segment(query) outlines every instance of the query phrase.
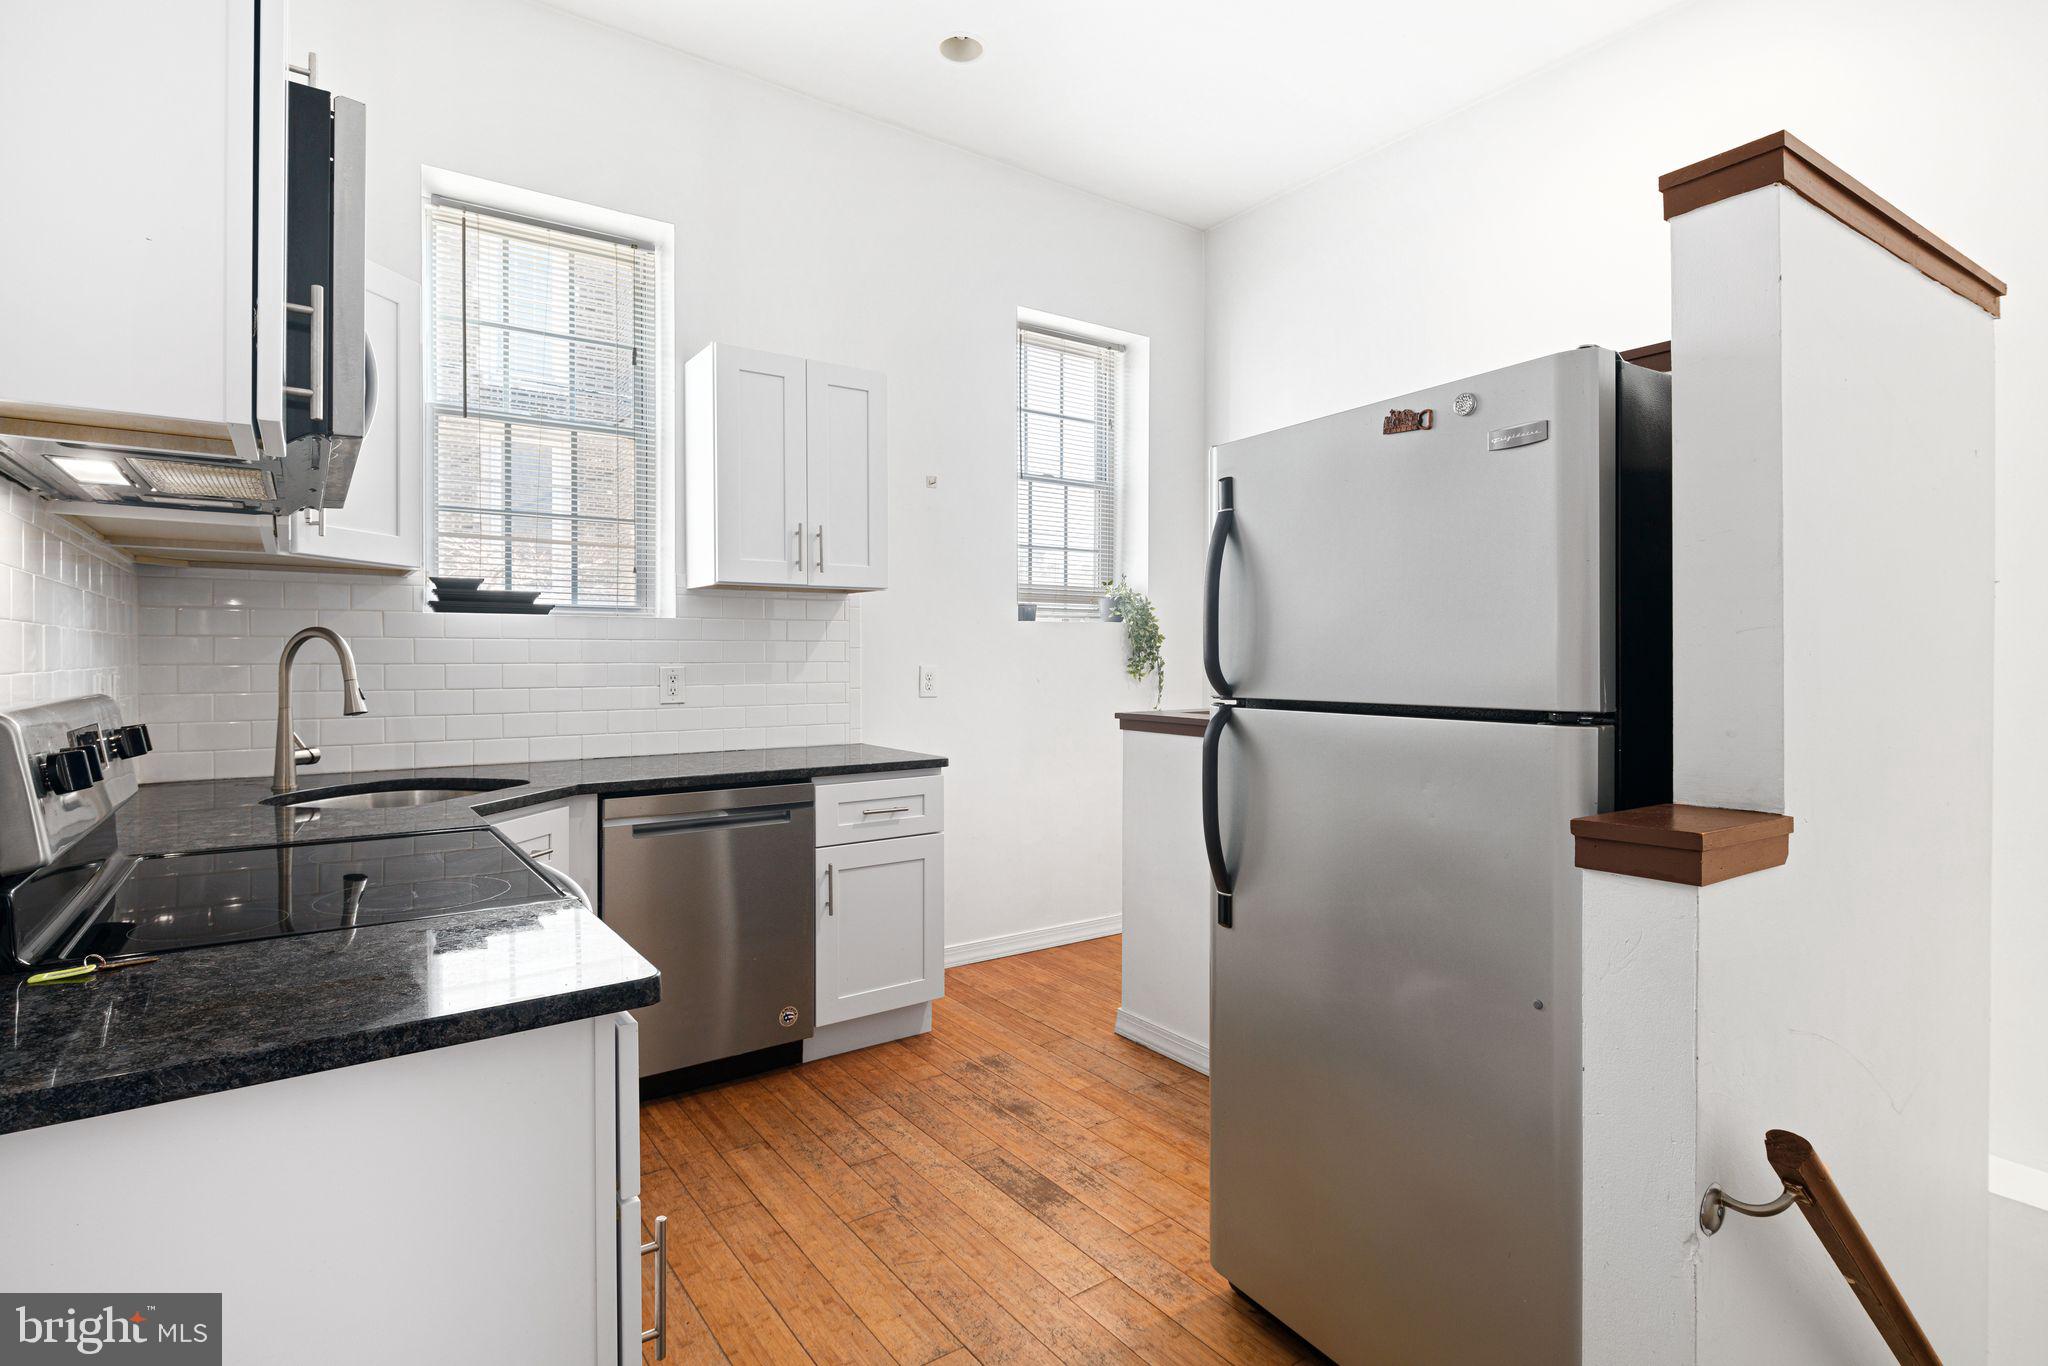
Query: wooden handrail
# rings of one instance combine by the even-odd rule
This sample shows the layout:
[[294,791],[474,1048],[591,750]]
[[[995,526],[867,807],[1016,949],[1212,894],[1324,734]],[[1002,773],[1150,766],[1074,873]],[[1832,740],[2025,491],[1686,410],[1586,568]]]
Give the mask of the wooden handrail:
[[1897,1360],[1905,1366],[1940,1366],[1940,1359],[1878,1254],[1808,1140],[1790,1131],[1773,1129],[1764,1136],[1767,1161],[1781,1180]]

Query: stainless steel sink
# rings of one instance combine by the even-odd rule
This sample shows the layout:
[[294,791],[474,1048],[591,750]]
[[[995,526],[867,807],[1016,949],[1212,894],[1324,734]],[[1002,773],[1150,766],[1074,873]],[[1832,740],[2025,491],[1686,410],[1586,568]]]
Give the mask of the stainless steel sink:
[[382,783],[320,789],[282,794],[264,799],[268,805],[319,810],[359,810],[416,807],[442,802],[459,797],[521,785],[522,779],[468,779],[430,784]]

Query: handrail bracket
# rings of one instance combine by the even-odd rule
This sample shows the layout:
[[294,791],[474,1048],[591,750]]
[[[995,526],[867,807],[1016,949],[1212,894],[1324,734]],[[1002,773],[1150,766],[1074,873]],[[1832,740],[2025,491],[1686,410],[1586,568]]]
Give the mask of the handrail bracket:
[[1743,1201],[1727,1195],[1718,1184],[1709,1186],[1702,1198],[1699,1210],[1699,1224],[1704,1234],[1711,1236],[1721,1228],[1726,1212],[1730,1210],[1753,1217],[1771,1217],[1792,1208],[1795,1204],[1809,1202],[1810,1196],[1787,1182],[1777,1197],[1761,1204]]

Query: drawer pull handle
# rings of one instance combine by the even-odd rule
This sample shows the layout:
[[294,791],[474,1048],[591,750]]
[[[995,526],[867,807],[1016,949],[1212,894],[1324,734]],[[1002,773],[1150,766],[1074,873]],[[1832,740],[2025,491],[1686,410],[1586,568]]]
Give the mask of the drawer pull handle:
[[911,811],[911,807],[905,805],[880,808],[863,808],[861,814],[865,817],[881,815],[889,815],[906,814]]
[[667,1346],[666,1335],[668,1262],[667,1251],[667,1215],[660,1215],[655,1219],[655,1239],[642,1245],[640,1250],[643,1257],[650,1253],[655,1253],[657,1281],[655,1327],[641,1332],[641,1342],[655,1342],[655,1360],[665,1360]]

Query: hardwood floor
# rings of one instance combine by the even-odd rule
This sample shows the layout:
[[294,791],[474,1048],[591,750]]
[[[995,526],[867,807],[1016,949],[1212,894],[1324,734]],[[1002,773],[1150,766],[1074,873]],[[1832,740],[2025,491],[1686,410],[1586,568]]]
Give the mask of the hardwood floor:
[[[1113,937],[950,970],[929,1034],[642,1107],[643,1215],[669,1217],[671,1361],[696,1362],[941,1363],[1288,1363],[1323,1359],[1283,1326],[1235,1294],[1208,1265],[1207,1078],[1114,1035],[1121,943]],[[646,1323],[653,1324],[653,1277],[644,1278]]]

